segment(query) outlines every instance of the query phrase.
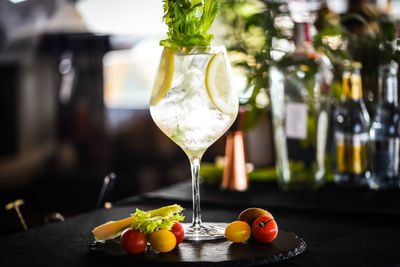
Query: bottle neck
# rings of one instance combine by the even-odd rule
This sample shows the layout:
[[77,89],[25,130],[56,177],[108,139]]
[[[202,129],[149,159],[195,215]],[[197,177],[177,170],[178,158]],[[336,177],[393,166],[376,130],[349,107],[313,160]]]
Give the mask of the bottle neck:
[[306,51],[312,48],[311,41],[310,27],[310,23],[302,22],[295,22],[293,30],[293,40],[296,47],[296,52],[299,52]]
[[397,77],[397,66],[396,68],[392,67],[389,65],[385,65],[380,67],[379,72],[379,95],[380,99],[378,100],[388,103],[392,104],[396,106],[398,105],[398,100]]
[[359,100],[363,99],[362,98],[362,85],[361,76],[359,72],[360,71],[354,70],[356,71],[350,71],[346,70],[343,74],[342,83],[342,97],[346,99]]

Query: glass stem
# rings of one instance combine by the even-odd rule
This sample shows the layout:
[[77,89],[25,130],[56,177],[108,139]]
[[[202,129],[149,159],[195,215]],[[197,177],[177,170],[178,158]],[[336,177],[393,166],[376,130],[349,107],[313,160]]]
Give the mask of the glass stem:
[[200,210],[200,187],[199,178],[200,162],[200,158],[194,157],[190,157],[191,170],[192,178],[192,190],[193,210],[192,225],[195,229],[199,229],[202,225]]

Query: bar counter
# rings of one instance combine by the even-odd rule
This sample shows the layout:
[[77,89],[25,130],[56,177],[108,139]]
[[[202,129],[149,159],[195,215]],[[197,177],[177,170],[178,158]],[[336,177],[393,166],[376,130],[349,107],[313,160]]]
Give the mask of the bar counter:
[[[273,214],[280,230],[294,233],[303,239],[307,246],[305,251],[296,257],[271,264],[277,266],[400,266],[400,192],[374,192],[362,189],[343,189],[328,185],[319,191],[309,192],[281,192],[273,182],[252,182],[246,192],[234,192],[222,191],[217,184],[201,184],[201,204],[203,221],[228,223],[234,221],[242,210],[249,207],[258,207],[266,209]],[[184,207],[185,222],[191,222],[191,183],[185,182],[119,201],[110,209],[100,209],[69,218],[65,221],[45,225],[0,238],[0,267],[15,266],[116,266],[111,257],[100,257],[89,250],[90,245],[93,241],[91,230],[95,227],[108,221],[125,218],[136,209],[148,210],[176,203]],[[196,262],[188,265],[211,266],[244,266],[245,262],[223,261],[217,262]],[[158,260],[147,265],[168,266],[182,266],[171,257],[162,257]],[[142,266],[144,262],[135,262],[135,257],[131,257],[128,266]],[[246,265],[253,265],[250,260]]]

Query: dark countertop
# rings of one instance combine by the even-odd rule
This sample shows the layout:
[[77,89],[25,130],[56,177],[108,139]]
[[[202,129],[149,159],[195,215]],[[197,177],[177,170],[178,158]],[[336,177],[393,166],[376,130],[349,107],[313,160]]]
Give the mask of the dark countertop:
[[[320,191],[288,193],[279,191],[274,183],[252,183],[247,192],[223,192],[215,185],[203,185],[201,189],[203,221],[218,222],[232,222],[244,208],[255,206],[268,209],[274,216],[281,230],[294,232],[307,242],[307,250],[295,258],[272,264],[272,266],[331,266],[335,265],[352,266],[400,266],[400,192],[373,192],[365,190],[344,190],[328,186]],[[69,218],[64,222],[53,223],[1,238],[0,243],[0,266],[114,266],[113,262],[103,260],[90,253],[89,246],[93,239],[91,230],[98,225],[108,221],[125,218],[137,208],[148,210],[175,203],[183,205],[187,223],[191,220],[191,196],[189,183],[182,183],[121,201],[111,209],[101,209]]]

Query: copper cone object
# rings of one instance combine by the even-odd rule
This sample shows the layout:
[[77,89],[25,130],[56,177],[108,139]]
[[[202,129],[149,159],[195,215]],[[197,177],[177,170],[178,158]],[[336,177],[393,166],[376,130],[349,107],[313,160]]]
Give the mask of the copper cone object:
[[241,107],[236,125],[235,130],[229,132],[226,139],[225,155],[225,159],[224,168],[221,186],[222,189],[234,191],[243,191],[247,190],[248,186],[248,177],[246,169],[246,161],[244,143],[244,134],[242,130],[241,130],[244,119],[244,115],[245,111],[243,107]]

